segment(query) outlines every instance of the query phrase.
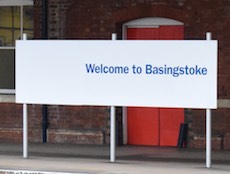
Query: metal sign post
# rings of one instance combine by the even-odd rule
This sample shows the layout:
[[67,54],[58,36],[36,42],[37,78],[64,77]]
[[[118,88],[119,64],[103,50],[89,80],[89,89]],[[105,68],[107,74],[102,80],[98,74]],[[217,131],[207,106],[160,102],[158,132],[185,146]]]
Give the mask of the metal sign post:
[[[28,158],[28,113],[27,104],[25,103],[23,103],[23,158]],[[27,35],[24,33],[22,38],[23,40],[27,40]]]
[[206,109],[206,166],[207,168],[211,168],[211,109]]
[[116,145],[115,136],[116,136],[115,132],[116,122],[115,112],[115,108],[116,107],[112,106],[110,108],[110,162],[115,162],[116,158],[115,156],[116,150]]
[[[211,109],[206,109],[206,166],[207,168],[211,168]],[[206,34],[206,40],[211,40],[211,34],[212,33],[208,32]]]
[[[110,162],[115,162],[116,160],[115,154],[116,152],[116,132],[115,134],[116,130],[116,125],[115,106],[111,106],[110,109]],[[117,39],[117,35],[114,33],[112,33],[112,40],[116,40]]]
[[27,104],[23,104],[23,158],[28,158],[28,119],[27,108]]

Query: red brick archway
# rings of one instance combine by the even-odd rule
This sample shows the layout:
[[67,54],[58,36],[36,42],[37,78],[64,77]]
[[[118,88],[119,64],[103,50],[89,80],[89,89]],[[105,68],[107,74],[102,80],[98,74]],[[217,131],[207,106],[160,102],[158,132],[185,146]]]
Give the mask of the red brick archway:
[[114,24],[123,23],[131,20],[136,19],[147,17],[160,17],[173,19],[179,21],[185,21],[185,19],[186,15],[184,9],[172,8],[172,6],[164,5],[145,4],[144,4],[138,4],[140,5],[133,6],[129,6],[120,10],[115,11],[113,14]]

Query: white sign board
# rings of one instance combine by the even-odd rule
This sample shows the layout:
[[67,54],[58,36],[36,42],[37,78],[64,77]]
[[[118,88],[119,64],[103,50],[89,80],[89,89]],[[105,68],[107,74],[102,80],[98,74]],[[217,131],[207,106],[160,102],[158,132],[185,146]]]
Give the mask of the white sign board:
[[217,41],[129,41],[113,41],[109,40],[85,41],[75,41],[35,40],[33,41],[16,41],[16,102],[21,103],[70,105],[127,106],[175,107],[178,108],[217,108]]

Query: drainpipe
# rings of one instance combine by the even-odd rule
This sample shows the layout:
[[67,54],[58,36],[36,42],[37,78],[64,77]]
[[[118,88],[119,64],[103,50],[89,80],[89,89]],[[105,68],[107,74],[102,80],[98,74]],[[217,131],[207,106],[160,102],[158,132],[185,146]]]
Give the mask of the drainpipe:
[[48,109],[47,105],[42,105],[42,139],[43,143],[46,143],[47,141],[47,135],[48,121]]
[[[42,38],[44,39],[48,39],[48,0],[42,0]],[[43,143],[46,143],[47,141],[47,136],[48,120],[48,106],[46,105],[42,105],[42,138]]]
[[42,38],[44,39],[48,39],[48,0],[42,0]]

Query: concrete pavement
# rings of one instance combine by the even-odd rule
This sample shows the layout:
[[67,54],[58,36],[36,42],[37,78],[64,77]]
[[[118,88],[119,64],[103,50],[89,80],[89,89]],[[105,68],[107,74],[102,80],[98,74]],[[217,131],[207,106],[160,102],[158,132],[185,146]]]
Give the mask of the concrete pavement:
[[25,173],[37,173],[41,174],[50,173],[78,173],[101,174],[138,174],[136,173],[145,174],[151,173],[162,174],[174,174],[207,173],[215,174],[224,173],[230,173],[230,151],[212,151],[212,157],[213,167],[210,169],[206,169],[205,164],[205,150],[194,150],[171,148],[152,147],[134,146],[123,146],[117,147],[116,156],[116,163],[110,163],[109,158],[109,146],[72,145],[50,144],[29,144],[29,159],[22,159],[22,144],[0,144],[0,171],[3,173],[7,173],[11,174],[16,173],[20,174]]

